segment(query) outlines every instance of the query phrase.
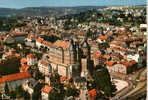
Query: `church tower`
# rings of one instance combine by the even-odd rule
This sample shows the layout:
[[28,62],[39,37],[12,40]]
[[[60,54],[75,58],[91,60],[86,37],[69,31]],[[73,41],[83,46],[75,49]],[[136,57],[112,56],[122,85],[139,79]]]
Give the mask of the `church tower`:
[[87,41],[87,37],[85,37],[85,38],[81,45],[81,49],[82,53],[81,58],[81,77],[86,77],[87,78],[89,73],[88,69],[90,68],[90,47]]
[[82,54],[82,58],[86,58],[90,59],[90,47],[87,41],[87,37],[85,37],[85,38],[81,45]]
[[74,42],[71,38],[70,43],[69,51],[70,55],[70,62],[71,64],[75,64],[77,60],[77,53],[76,48],[76,44],[74,44]]

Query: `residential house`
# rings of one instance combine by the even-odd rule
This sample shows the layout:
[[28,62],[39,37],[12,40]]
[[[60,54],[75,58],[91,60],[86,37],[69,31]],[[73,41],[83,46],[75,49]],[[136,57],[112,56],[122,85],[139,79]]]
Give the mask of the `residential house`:
[[95,89],[92,89],[88,91],[88,99],[91,100],[95,100],[97,94]]
[[27,91],[31,96],[34,91],[33,88],[33,84],[35,83],[35,79],[33,79],[31,80],[27,81],[29,80],[24,80],[26,81],[22,84],[22,88],[26,91]]
[[23,65],[27,65],[27,59],[25,58],[21,58],[20,62],[22,66]]
[[31,79],[31,74],[28,72],[22,72],[20,73],[13,74],[2,76],[0,79],[0,83],[1,85],[0,86],[3,86],[1,87],[3,90],[6,83],[8,84],[9,91],[12,91],[16,89],[16,87],[21,86],[24,82],[26,80],[31,80],[32,78]]
[[98,37],[96,41],[99,43],[103,43],[106,42],[107,38],[107,37],[108,36],[104,35],[105,36],[102,35],[98,36]]
[[133,60],[129,62],[127,61],[122,61],[119,63],[113,62],[115,61],[110,61],[106,63],[107,68],[110,73],[115,73],[113,72],[124,74],[128,74],[136,70],[137,68],[136,63],[137,65],[136,61]]
[[28,34],[27,38],[25,38],[25,44],[28,46],[34,47],[35,45],[35,44],[34,40],[35,42],[34,38],[35,40],[35,35],[33,33],[29,33],[31,34]]
[[26,58],[27,58],[27,65],[34,65],[38,63],[37,58],[37,57],[32,54],[28,54]]
[[47,85],[45,85],[42,89],[41,91],[43,92],[41,92],[42,100],[48,100],[49,96],[48,98],[50,92],[51,92],[53,88]]

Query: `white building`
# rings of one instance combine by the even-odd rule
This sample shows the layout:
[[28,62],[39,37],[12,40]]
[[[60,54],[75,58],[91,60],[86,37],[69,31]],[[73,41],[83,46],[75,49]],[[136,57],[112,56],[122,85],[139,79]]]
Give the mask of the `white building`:
[[42,89],[41,91],[43,92],[41,92],[42,100],[48,100],[48,96],[50,95],[48,95],[51,91],[52,89],[53,88],[47,85],[45,85]]
[[32,54],[28,54],[27,57],[27,65],[33,65],[37,64],[38,60],[37,62],[37,57],[36,57]]
[[39,71],[43,74],[45,75],[49,75],[52,71],[52,68],[50,64],[46,61],[40,60],[38,64]]

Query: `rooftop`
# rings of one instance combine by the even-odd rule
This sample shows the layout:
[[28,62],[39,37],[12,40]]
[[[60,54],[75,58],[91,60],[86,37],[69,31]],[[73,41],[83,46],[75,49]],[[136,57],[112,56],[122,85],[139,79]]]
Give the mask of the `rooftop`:
[[52,89],[53,88],[47,85],[45,85],[42,89],[43,92],[48,94]]
[[22,72],[20,73],[13,74],[2,76],[0,79],[0,83],[9,82],[23,79],[30,78],[31,76],[32,75],[28,72]]

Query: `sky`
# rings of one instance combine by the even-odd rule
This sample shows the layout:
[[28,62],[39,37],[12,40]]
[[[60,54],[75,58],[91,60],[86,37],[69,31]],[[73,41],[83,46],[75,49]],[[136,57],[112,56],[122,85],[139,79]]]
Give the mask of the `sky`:
[[0,7],[5,8],[18,8],[33,7],[48,6],[57,6],[55,7],[62,6],[101,6],[116,5],[146,5],[146,0],[0,0]]

